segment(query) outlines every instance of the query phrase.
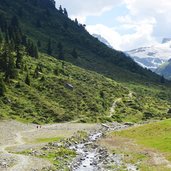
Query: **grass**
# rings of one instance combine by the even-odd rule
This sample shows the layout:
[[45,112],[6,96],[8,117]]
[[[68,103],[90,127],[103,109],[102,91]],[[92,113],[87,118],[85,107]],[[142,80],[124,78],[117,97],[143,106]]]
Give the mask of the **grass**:
[[46,143],[55,142],[59,141],[63,139],[63,137],[54,137],[52,138],[39,138],[35,140],[35,143]]
[[[129,139],[120,137],[118,136],[114,136],[110,134],[109,134],[99,142],[101,146],[102,146],[108,149],[109,152],[115,154],[121,154],[125,157],[123,157],[124,164],[131,164],[135,165],[142,171],[147,171],[142,169],[145,165],[149,165],[147,161],[149,160],[149,156],[140,148],[131,142]],[[111,165],[112,167],[112,164]]]
[[169,118],[168,120],[160,121],[151,123],[136,127],[133,127],[126,130],[118,131],[109,133],[109,134],[99,142],[102,146],[107,147],[108,150],[112,153],[124,154],[124,159],[125,163],[128,163],[137,164],[140,171],[167,171],[171,170],[171,169],[167,167],[167,163],[166,160],[171,161],[171,149],[170,145],[171,141],[171,121]]
[[112,133],[113,136],[118,136],[130,138],[134,140],[136,140],[137,143],[142,145],[159,151],[164,153],[171,162],[171,145],[170,147],[171,139],[171,119],[159,122],[149,124],[138,127],[132,128],[124,131],[116,132]]
[[[0,112],[1,110],[2,117],[8,117],[19,120],[26,120],[35,123],[49,123],[65,121],[76,120],[83,122],[100,122],[104,119],[107,114],[114,99],[121,95],[128,92],[128,90],[119,84],[96,73],[82,69],[73,65],[69,63],[60,61],[49,57],[45,55],[41,55],[39,59],[32,60],[34,59],[25,56],[25,62],[28,66],[30,68],[31,86],[28,86],[22,82],[25,78],[26,73],[22,71],[19,72],[19,76],[17,80],[12,80],[10,85],[7,85],[7,91],[5,97],[1,97],[0,103],[1,107]],[[34,72],[37,65],[42,65],[42,72],[38,78],[33,78]],[[66,87],[67,84],[72,84],[74,88],[72,90]],[[55,70],[58,70],[58,73],[54,74]]]
[[45,155],[39,157],[49,160],[55,167],[55,169],[65,170],[70,169],[66,166],[68,165],[70,161],[72,161],[73,158],[76,157],[76,153],[75,151],[64,148],[59,148],[55,150],[54,149],[50,151],[46,151],[48,152],[44,151],[44,153]]
[[[49,161],[53,164],[52,168],[50,168],[50,169],[55,171],[56,169],[59,170],[64,170],[68,171],[69,170],[68,166],[69,164],[72,160],[72,159],[76,157],[76,152],[72,150],[62,147],[58,147],[58,148],[53,147],[53,148],[46,150],[38,150],[39,152],[39,154],[35,156],[41,158],[42,158]],[[24,150],[26,151],[19,152],[16,154],[31,155],[32,155],[32,151],[30,150]]]
[[[76,131],[71,137],[67,138],[62,138],[62,140],[59,144],[61,145],[59,147],[55,145],[54,147],[53,142],[58,143],[60,139],[59,137],[53,138],[42,138],[36,139],[36,141],[32,143],[43,143],[48,142],[45,146],[34,149],[32,147],[31,151],[30,149],[19,152],[16,152],[19,154],[30,155],[48,160],[49,161],[53,164],[53,168],[52,166],[51,170],[64,170],[69,171],[69,170],[68,166],[70,165],[72,160],[77,156],[76,151],[68,149],[65,144],[71,143],[75,143],[75,142],[79,143],[80,142],[84,139],[86,139],[88,135],[86,131]],[[38,153],[33,153],[33,151],[35,151]]]

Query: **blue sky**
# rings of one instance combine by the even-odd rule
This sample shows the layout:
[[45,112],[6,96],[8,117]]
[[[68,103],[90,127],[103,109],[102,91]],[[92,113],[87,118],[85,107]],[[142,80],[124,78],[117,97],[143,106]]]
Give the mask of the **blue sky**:
[[171,0],[109,0],[98,0],[94,1],[90,0],[83,1],[77,0],[70,0],[72,1],[64,0],[56,0],[57,6],[61,5],[67,8],[70,18],[77,18],[81,23],[85,23],[87,26],[87,30],[92,34],[94,33],[99,34],[110,42],[111,45],[116,49],[125,51],[144,46],[148,46],[155,45],[160,43],[164,37],[171,37]]
[[120,23],[117,20],[117,16],[124,15],[126,15],[128,12],[128,10],[124,5],[120,4],[122,5],[118,5],[114,7],[110,10],[103,13],[102,15],[98,16],[88,16],[86,19],[86,24],[89,25],[98,24],[100,23],[109,27],[114,27],[118,25]]
[[88,16],[86,19],[86,24],[88,25],[92,25],[101,24],[111,28],[115,28],[115,30],[119,32],[121,34],[130,34],[134,32],[134,29],[127,29],[129,28],[125,29],[124,27],[121,27],[120,23],[117,19],[118,16],[124,16],[128,14],[129,12],[129,11],[124,4],[119,4],[121,5],[118,5],[114,7],[110,10],[103,13],[103,15],[99,16]]

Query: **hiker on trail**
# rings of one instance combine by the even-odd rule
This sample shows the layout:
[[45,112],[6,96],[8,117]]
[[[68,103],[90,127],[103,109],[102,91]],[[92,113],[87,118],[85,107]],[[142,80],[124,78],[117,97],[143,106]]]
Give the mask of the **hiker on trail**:
[[37,130],[39,128],[37,124]]

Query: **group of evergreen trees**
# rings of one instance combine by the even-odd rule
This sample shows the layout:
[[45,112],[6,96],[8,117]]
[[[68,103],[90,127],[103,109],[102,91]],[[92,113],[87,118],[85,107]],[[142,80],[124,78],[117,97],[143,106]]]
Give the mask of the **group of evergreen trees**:
[[[19,69],[23,70],[24,68],[23,55],[28,55],[35,58],[38,58],[38,50],[36,45],[23,34],[18,20],[16,16],[12,17],[9,21],[2,15],[0,15],[0,69],[1,73],[5,73],[0,75],[0,96],[4,95],[5,90],[5,86],[4,81],[9,83],[10,79],[14,79],[17,78],[18,72]],[[27,84],[28,82],[28,76],[27,74],[26,78]]]
[[[57,46],[58,51],[58,55],[57,58],[61,60],[62,60],[66,59],[64,57],[64,52],[63,45],[60,41]],[[48,55],[52,55],[53,50],[52,46],[52,42],[50,38],[47,45],[47,53]]]
[[[62,8],[62,5],[60,5],[58,10],[59,12],[67,17],[68,17],[68,13],[66,8]],[[84,24],[80,24],[77,19],[76,17],[74,21],[76,25],[83,29],[85,29],[86,25]],[[65,28],[67,27],[65,22],[65,26],[64,24]]]
[[68,17],[68,13],[65,7],[64,10],[60,4],[59,11],[62,15],[63,14]]
[[55,0],[25,0],[25,3],[30,3],[35,6],[39,6],[44,8],[48,8],[47,7],[55,9]]
[[[0,74],[0,97],[2,94],[3,96],[6,89],[5,84],[10,82],[10,79],[14,79],[18,77],[18,71],[21,70],[26,70],[25,84],[30,85],[30,77],[28,73],[29,72],[27,68],[24,63],[23,56],[27,55],[32,57],[34,58],[38,58],[39,56],[38,49],[37,47],[41,48],[41,41],[38,40],[36,45],[33,41],[32,41],[24,34],[23,33],[21,28],[19,22],[18,18],[15,16],[11,17],[11,19],[7,18],[2,14],[0,14]],[[56,47],[54,48],[54,43],[53,45],[51,40],[50,38],[47,44],[47,53],[48,55],[52,55],[57,54],[55,55],[58,59],[63,60],[65,60],[65,53],[64,46],[62,42],[57,42],[59,43],[55,45]],[[48,1],[50,0],[42,0],[40,4],[40,0],[32,0],[34,1],[30,1],[36,6],[44,4],[55,7],[55,2],[54,0]],[[66,16],[67,17],[68,17],[68,13],[65,7],[63,9],[61,5],[58,10],[61,14]],[[78,54],[76,49],[74,48],[72,49],[70,53],[73,58],[78,58]],[[37,26],[41,28],[41,24],[40,20],[37,20]],[[64,27],[67,31],[68,25],[64,23]],[[34,76],[35,76],[36,79],[38,73],[36,69]],[[79,25],[77,18],[76,20],[78,27]],[[24,1],[27,3],[30,3],[26,0]]]
[[[58,51],[58,55],[57,58],[61,60],[65,60],[64,49],[64,47],[62,43],[60,41],[57,46]],[[53,54],[52,42],[50,38],[47,45],[47,54],[52,56]],[[72,53],[71,51],[71,56],[76,59],[78,58],[78,54],[76,48],[73,48]]]

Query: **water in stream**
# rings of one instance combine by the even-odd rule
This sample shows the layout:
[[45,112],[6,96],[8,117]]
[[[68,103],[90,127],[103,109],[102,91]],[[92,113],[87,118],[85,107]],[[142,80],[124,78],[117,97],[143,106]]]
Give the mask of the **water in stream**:
[[78,154],[80,154],[81,157],[78,162],[79,162],[77,167],[72,170],[76,171],[94,171],[98,170],[96,160],[96,158],[98,155],[97,149],[92,149],[94,148],[87,149],[87,144],[91,144],[92,143],[98,139],[102,136],[102,133],[98,133],[100,132],[93,134],[89,136],[89,142],[87,143],[88,142],[80,144],[79,143],[76,147],[76,150]]
[[[137,171],[137,167],[135,165],[129,164],[126,165],[123,162],[123,158],[122,154],[117,154],[109,155],[106,149],[102,148],[97,145],[96,146],[96,141],[100,139],[105,131],[100,130],[96,132],[90,134],[88,139],[84,142],[79,144],[76,144],[71,147],[70,148],[76,151],[78,155],[77,159],[74,161],[71,167],[71,170],[74,171],[104,171],[103,166],[107,164],[112,163],[116,166],[116,170],[117,170],[124,165],[126,166],[127,169],[125,170],[130,171]],[[112,130],[118,130],[123,129],[126,127],[123,125],[115,124]]]

